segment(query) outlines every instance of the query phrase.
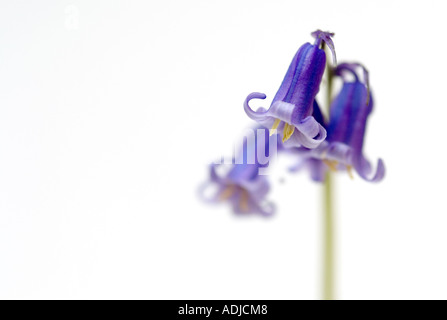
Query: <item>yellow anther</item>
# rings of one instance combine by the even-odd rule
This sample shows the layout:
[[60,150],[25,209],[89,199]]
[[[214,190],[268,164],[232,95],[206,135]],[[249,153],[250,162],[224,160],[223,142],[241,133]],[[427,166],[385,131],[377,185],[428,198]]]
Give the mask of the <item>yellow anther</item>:
[[270,131],[270,136],[272,136],[275,132],[276,134],[276,129],[277,129],[281,121],[280,119],[276,119],[274,122],[274,123]]
[[242,190],[241,193],[239,205],[240,210],[244,212],[250,211],[249,210],[248,202],[249,200],[249,196],[247,191],[246,190]]
[[219,200],[223,201],[231,197],[233,194],[235,190],[235,189],[234,185],[230,185],[222,191],[222,192],[219,196]]
[[282,141],[283,143],[289,139],[292,135],[294,133],[295,127],[296,126],[290,125],[287,123],[286,122],[284,128],[283,133],[283,137]]
[[334,160],[330,160],[324,159],[322,161],[328,166],[331,171],[336,172],[337,170],[337,168],[338,162]]
[[346,167],[348,174],[351,179],[354,179],[354,176],[352,171],[352,167],[351,165],[347,165]]

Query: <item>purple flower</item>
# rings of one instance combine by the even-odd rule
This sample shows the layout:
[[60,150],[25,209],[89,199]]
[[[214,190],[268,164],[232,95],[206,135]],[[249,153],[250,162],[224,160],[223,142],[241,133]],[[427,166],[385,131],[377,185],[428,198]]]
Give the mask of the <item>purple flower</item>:
[[[330,111],[330,121],[327,127],[327,140],[322,143],[318,148],[311,150],[299,147],[296,151],[308,165],[311,165],[312,176],[315,181],[323,181],[325,172],[328,168],[333,171],[340,170],[347,170],[352,178],[352,168],[365,180],[377,182],[383,179],[385,172],[383,160],[379,158],[375,172],[373,172],[371,164],[363,155],[363,146],[367,120],[373,108],[373,101],[369,86],[368,72],[364,67],[358,64],[349,64],[345,63],[338,66],[335,70],[335,75],[340,77],[344,80],[342,88],[340,92],[331,104]],[[364,77],[364,82],[360,81],[359,77],[355,70],[360,67],[363,69]],[[349,74],[354,77],[354,81],[348,81],[347,77]],[[325,163],[324,167],[321,163]]]
[[326,65],[326,58],[325,51],[319,47],[325,42],[332,51],[335,64],[335,51],[331,37],[333,34],[318,30],[311,34],[316,38],[314,44],[307,43],[300,47],[293,59],[283,81],[268,110],[261,108],[256,111],[252,110],[249,105],[249,101],[253,99],[265,99],[266,95],[262,93],[251,93],[246,99],[244,105],[244,109],[248,116],[262,125],[268,128],[272,128],[272,134],[276,130],[283,132],[283,142],[286,147],[294,147],[303,146],[307,148],[316,148],[326,139],[326,129],[312,116],[313,108],[313,103],[318,92],[320,84]]
[[[265,200],[270,189],[270,185],[265,175],[260,174],[260,170],[266,169],[268,167],[271,155],[282,147],[276,144],[277,148],[273,148],[273,143],[277,144],[279,140],[275,137],[270,137],[268,129],[262,128],[258,128],[253,138],[245,140],[243,144],[242,150],[234,160],[229,170],[226,165],[216,164],[210,165],[210,181],[202,187],[200,191],[204,200],[215,203],[224,202],[229,202],[235,213],[259,213],[265,215],[270,215],[274,213],[275,208],[274,204]],[[217,187],[217,191],[210,196],[205,196],[206,190],[211,186]],[[221,173],[219,169],[224,169],[227,167],[226,172]]]

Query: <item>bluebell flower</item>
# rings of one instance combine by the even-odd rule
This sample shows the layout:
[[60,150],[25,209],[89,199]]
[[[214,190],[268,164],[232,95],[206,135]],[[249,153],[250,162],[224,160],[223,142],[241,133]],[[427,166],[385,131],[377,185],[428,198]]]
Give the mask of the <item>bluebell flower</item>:
[[[277,137],[271,137],[268,130],[264,128],[258,128],[254,131],[258,133],[253,135],[253,139],[248,139],[244,141],[242,149],[234,159],[230,168],[221,174],[219,169],[225,169],[226,165],[222,164],[210,164],[210,179],[201,189],[202,197],[205,201],[216,203],[227,202],[231,204],[232,208],[235,213],[259,213],[263,215],[270,215],[274,213],[275,207],[273,203],[267,201],[267,195],[270,189],[270,185],[266,175],[261,174],[260,170],[265,169],[269,166],[271,158],[274,152],[282,149]],[[217,189],[212,195],[206,195],[206,190],[211,186],[217,187]],[[262,153],[264,160],[258,158]],[[274,142],[276,148],[272,147]]]
[[[383,179],[385,172],[385,167],[381,158],[378,161],[375,172],[373,172],[371,163],[367,160],[363,154],[363,147],[367,120],[373,108],[373,98],[369,86],[369,78],[367,70],[362,65],[345,63],[339,65],[335,70],[335,76],[343,78],[343,85],[341,90],[331,104],[330,109],[329,123],[327,126],[327,140],[322,143],[318,148],[311,150],[303,148],[298,148],[294,151],[300,155],[303,160],[302,165],[308,165],[311,170],[312,178],[317,181],[323,181],[327,168],[333,171],[342,170],[346,170],[352,179],[354,169],[360,177],[368,181],[372,181],[377,182]],[[356,71],[359,67],[363,69],[363,81],[360,81],[359,77]],[[349,74],[355,79],[349,82],[348,78]]]
[[307,43],[300,47],[293,59],[283,81],[268,110],[261,108],[254,112],[249,105],[249,101],[253,99],[265,99],[266,95],[262,93],[251,93],[246,99],[244,105],[244,109],[249,117],[265,127],[272,129],[272,132],[282,132],[283,136],[282,140],[285,147],[294,147],[303,146],[307,148],[317,148],[325,139],[327,134],[325,128],[312,116],[313,110],[313,103],[318,92],[326,64],[326,56],[325,52],[321,47],[324,41],[333,53],[334,64],[336,62],[334,46],[331,38],[333,34],[318,30],[311,34],[316,38],[314,44]]

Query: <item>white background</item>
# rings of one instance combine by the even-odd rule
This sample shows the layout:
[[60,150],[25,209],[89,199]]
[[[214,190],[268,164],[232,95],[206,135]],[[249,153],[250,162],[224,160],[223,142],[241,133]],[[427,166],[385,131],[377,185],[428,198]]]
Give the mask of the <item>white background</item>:
[[273,189],[269,197],[278,204],[278,212],[271,220],[256,216],[236,218],[227,205],[211,207],[200,202],[195,191],[206,178],[207,164],[222,155],[231,155],[232,145],[242,130],[252,124],[241,109],[244,98],[252,91],[266,92],[268,99],[259,105],[268,106],[280,84],[294,53],[304,43],[312,40],[309,33],[319,28],[336,32],[334,39],[339,61],[361,61],[369,68],[377,107],[369,122],[365,151],[372,161],[382,156],[387,168],[387,177],[380,185],[340,176],[337,180],[337,297],[341,299],[388,299],[447,298],[447,239],[445,122],[447,117],[445,11],[440,1],[72,1],[2,1],[0,5],[0,298],[136,298],[161,299],[315,299],[321,297],[320,187],[310,181],[307,174],[287,175],[285,163],[278,162],[271,174]]

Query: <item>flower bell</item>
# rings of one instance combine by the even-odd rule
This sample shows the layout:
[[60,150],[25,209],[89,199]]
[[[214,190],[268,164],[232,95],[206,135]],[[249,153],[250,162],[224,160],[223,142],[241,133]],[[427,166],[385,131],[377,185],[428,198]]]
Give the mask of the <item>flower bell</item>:
[[331,38],[334,34],[318,30],[311,34],[316,38],[314,44],[307,43],[300,47],[293,59],[283,81],[268,110],[261,108],[254,112],[249,105],[249,101],[253,99],[266,99],[266,94],[256,92],[249,95],[246,99],[244,105],[244,109],[248,116],[265,127],[272,129],[271,133],[282,132],[283,136],[282,140],[285,147],[295,147],[302,146],[312,149],[318,147],[325,139],[327,134],[325,128],[312,116],[313,110],[313,103],[318,92],[326,64],[326,55],[324,49],[320,48],[324,41],[333,53],[334,64],[336,62],[334,46]]
[[[270,188],[267,176],[260,174],[260,170],[265,169],[269,166],[270,159],[272,153],[282,149],[279,144],[273,149],[273,143],[278,144],[278,137],[270,137],[268,129],[260,128],[256,130],[257,134],[253,136],[255,139],[248,139],[243,144],[242,149],[227,172],[219,173],[219,169],[223,169],[221,164],[212,164],[210,167],[210,181],[201,188],[202,197],[207,201],[216,203],[223,202],[229,202],[232,206],[234,213],[259,213],[265,215],[270,215],[274,213],[275,208],[274,204],[267,201],[266,198]],[[211,185],[218,188],[216,192],[210,196],[204,196],[205,190]],[[268,155],[267,161],[259,161],[259,154]]]
[[[296,152],[301,155],[304,161],[319,159],[327,166],[313,165],[312,170],[319,170],[323,172],[313,172],[311,176],[321,178],[313,180],[321,181],[326,169],[334,171],[345,169],[352,178],[353,176],[353,168],[364,180],[377,182],[383,179],[385,172],[385,168],[382,159],[378,160],[376,171],[372,174],[372,167],[370,163],[363,155],[363,145],[367,120],[373,108],[373,101],[369,86],[368,72],[364,67],[358,64],[351,64],[345,63],[339,65],[335,70],[334,74],[340,77],[344,80],[342,88],[340,92],[333,101],[330,108],[330,120],[327,126],[327,140],[321,144],[318,148],[311,150],[301,148]],[[359,77],[356,71],[360,66],[363,70],[364,76],[364,82],[360,81]],[[354,77],[354,81],[348,81],[346,77],[350,74]]]

